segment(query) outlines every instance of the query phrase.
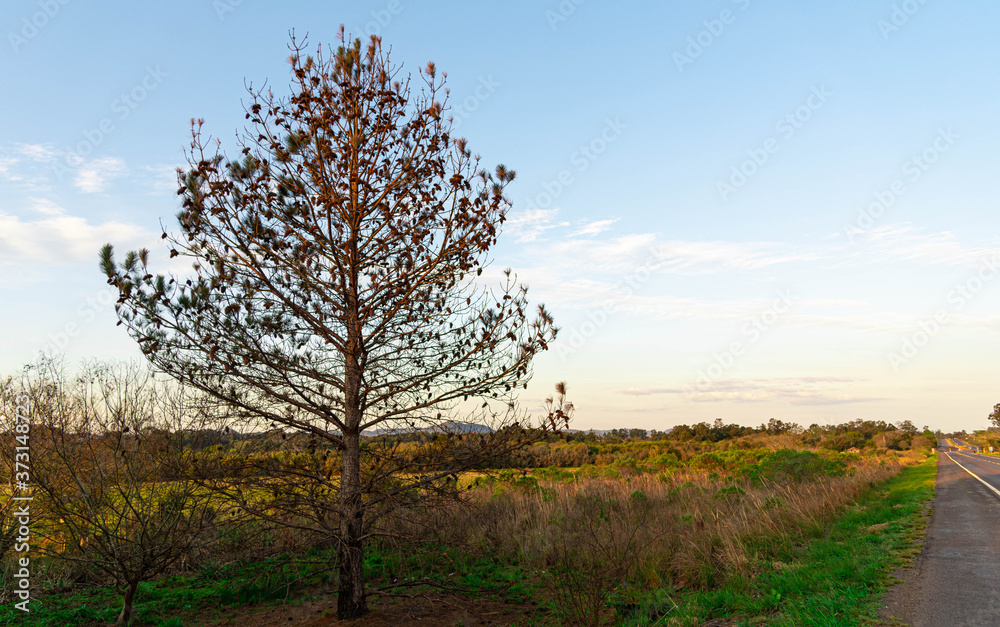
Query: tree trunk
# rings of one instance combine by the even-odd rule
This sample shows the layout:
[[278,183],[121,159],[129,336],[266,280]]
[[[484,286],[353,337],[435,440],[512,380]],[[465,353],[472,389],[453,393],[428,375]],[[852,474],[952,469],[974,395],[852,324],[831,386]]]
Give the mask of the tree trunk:
[[[360,473],[360,444],[362,417],[363,357],[364,353],[363,330],[358,299],[359,287],[359,264],[357,224],[353,223],[351,231],[348,292],[346,296],[346,344],[344,354],[344,423],[340,496],[339,584],[337,618],[341,620],[355,618],[368,614],[363,573],[363,529],[364,515]],[[356,167],[352,165],[351,184],[352,209],[357,210],[358,188]]]
[[132,608],[134,599],[138,584],[138,581],[133,583],[129,583],[124,595],[123,607],[119,615],[115,624],[115,627],[127,627],[131,619]]
[[363,576],[363,514],[360,484],[360,432],[344,433],[340,498],[342,516],[340,524],[339,565],[339,587],[337,616],[340,620],[355,618],[368,613]]

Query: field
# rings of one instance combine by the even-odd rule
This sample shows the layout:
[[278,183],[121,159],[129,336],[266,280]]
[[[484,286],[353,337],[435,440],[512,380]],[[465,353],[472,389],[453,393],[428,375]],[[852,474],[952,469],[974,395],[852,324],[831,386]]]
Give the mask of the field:
[[[374,613],[357,624],[418,624],[633,625],[767,624],[772,625],[857,624],[870,615],[891,570],[912,553],[923,524],[923,503],[933,496],[934,457],[929,455],[926,436],[859,422],[852,426],[806,430],[794,426],[729,435],[722,426],[688,438],[684,429],[663,433],[572,434],[553,436],[524,450],[506,466],[462,474],[451,485],[462,498],[411,508],[381,522],[365,553],[364,567]],[[163,574],[139,584],[132,624],[155,625],[335,623],[336,547],[310,533],[258,520],[217,521],[208,541]],[[12,562],[5,556],[3,624],[84,625],[113,623],[121,607],[121,597],[99,570],[50,556],[37,559],[31,617],[11,609]]]

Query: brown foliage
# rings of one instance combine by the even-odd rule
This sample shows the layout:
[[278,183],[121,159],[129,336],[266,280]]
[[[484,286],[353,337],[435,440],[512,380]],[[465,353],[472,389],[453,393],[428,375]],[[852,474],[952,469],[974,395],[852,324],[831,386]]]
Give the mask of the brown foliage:
[[[468,551],[520,562],[548,573],[551,591],[571,624],[596,625],[609,621],[609,604],[626,604],[625,583],[646,588],[712,588],[734,575],[753,577],[793,544],[822,529],[835,513],[875,482],[883,481],[900,470],[903,462],[889,462],[858,461],[847,476],[797,483],[759,485],[708,479],[705,474],[645,475],[623,480],[586,480],[569,483],[543,483],[537,488],[495,490],[495,486],[476,488],[474,506],[427,512],[424,524],[438,531],[437,541],[460,544]],[[411,537],[418,537],[421,531],[415,527],[405,532]]]
[[[179,172],[180,236],[163,235],[173,247],[171,255],[192,258],[196,272],[192,278],[152,276],[146,250],[129,253],[119,265],[109,244],[101,252],[101,269],[120,293],[117,315],[154,365],[232,409],[233,416],[252,431],[285,426],[337,447],[341,464],[336,479],[308,469],[298,479],[309,484],[308,507],[295,506],[311,527],[331,532],[341,543],[339,616],[344,619],[366,613],[361,554],[372,524],[447,476],[523,445],[523,416],[516,408],[516,390],[530,378],[530,361],[556,337],[552,319],[542,306],[532,316],[524,287],[508,269],[495,290],[478,283],[510,205],[503,192],[516,173],[502,165],[488,172],[462,138],[451,137],[444,80],[430,63],[420,74],[421,89],[415,91],[375,36],[365,46],[341,33],[341,46],[309,55],[293,35],[290,59],[293,93],[285,99],[252,86],[238,157],[229,159],[193,121],[188,170]],[[361,447],[361,431],[437,426],[447,431],[457,420],[492,426],[491,435],[443,449],[429,471],[413,473],[395,457],[394,445]]]

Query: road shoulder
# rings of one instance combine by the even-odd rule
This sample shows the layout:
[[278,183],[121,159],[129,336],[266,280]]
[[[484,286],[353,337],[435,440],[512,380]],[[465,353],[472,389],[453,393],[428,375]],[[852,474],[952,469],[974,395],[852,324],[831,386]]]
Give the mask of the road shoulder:
[[880,607],[881,625],[891,625],[972,627],[1000,624],[1000,571],[995,567],[1000,559],[1000,536],[995,532],[1000,516],[1000,500],[985,486],[961,468],[945,454],[941,454],[938,461],[936,494],[922,551],[908,566],[898,570],[895,576],[902,582],[889,589]]

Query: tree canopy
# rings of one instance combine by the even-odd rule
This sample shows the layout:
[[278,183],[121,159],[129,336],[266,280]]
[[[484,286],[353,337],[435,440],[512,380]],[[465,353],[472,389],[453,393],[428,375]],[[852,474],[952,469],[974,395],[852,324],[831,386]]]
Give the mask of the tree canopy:
[[379,463],[362,463],[361,431],[478,423],[490,426],[489,435],[452,448],[435,472],[420,474],[413,481],[432,481],[516,445],[525,425],[515,391],[527,385],[533,360],[557,335],[551,316],[541,305],[532,315],[524,287],[508,269],[491,288],[488,251],[496,242],[510,204],[503,192],[516,173],[503,165],[485,170],[464,139],[451,136],[445,79],[431,62],[419,72],[420,90],[393,64],[377,36],[365,45],[344,35],[338,48],[308,56],[293,35],[291,46],[292,94],[284,98],[252,85],[237,157],[227,157],[219,143],[202,134],[203,121],[193,121],[187,169],[179,171],[180,235],[164,234],[173,255],[192,259],[194,273],[188,278],[152,274],[147,250],[131,252],[118,264],[110,243],[101,250],[101,269],[119,292],[118,315],[151,363],[232,408],[238,418],[261,428],[279,423],[333,443],[341,451],[341,477],[330,486],[338,492],[339,538],[343,546],[338,614],[343,618],[366,613],[360,560],[363,541],[379,506],[392,501],[373,494],[383,477],[403,473],[388,449],[380,452]]

